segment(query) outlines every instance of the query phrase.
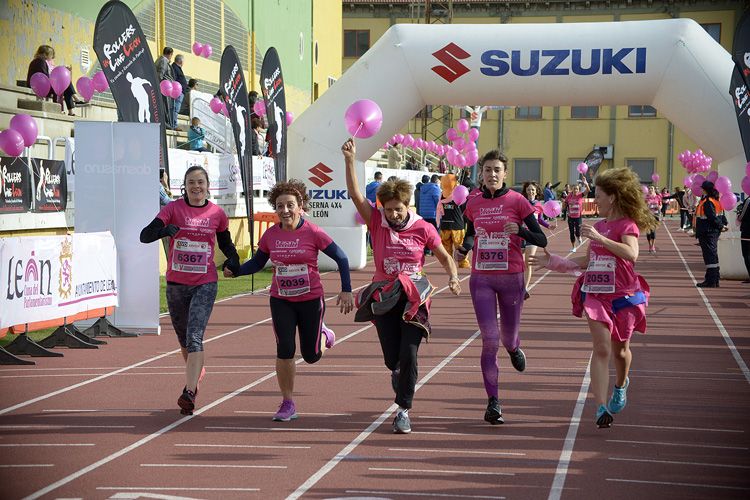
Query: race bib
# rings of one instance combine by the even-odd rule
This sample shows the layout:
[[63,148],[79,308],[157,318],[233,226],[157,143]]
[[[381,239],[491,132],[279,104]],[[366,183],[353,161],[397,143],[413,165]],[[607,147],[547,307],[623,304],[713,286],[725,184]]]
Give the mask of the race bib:
[[291,297],[303,295],[310,292],[310,282],[308,268],[307,264],[296,264],[292,265],[281,265],[277,266],[275,276],[277,283],[277,287],[279,295],[287,297]]
[[601,257],[595,260],[591,260],[585,273],[584,282],[582,287],[582,291],[588,293],[615,293],[615,273],[616,261],[614,257]]
[[483,238],[478,241],[475,260],[475,269],[487,271],[508,270],[509,266],[508,261],[509,237],[499,237],[497,238]]
[[568,212],[569,217],[573,218],[577,218],[581,216],[581,204],[579,203],[573,203],[569,204],[569,214]]
[[211,249],[208,242],[198,242],[185,239],[179,239],[174,242],[172,257],[172,270],[186,273],[205,274],[208,269],[208,260],[210,255]]

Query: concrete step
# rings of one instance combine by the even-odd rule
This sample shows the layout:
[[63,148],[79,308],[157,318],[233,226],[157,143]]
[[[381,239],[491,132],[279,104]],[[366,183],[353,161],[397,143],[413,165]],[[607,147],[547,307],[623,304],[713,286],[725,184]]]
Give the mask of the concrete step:
[[60,104],[51,101],[34,99],[18,98],[16,102],[17,109],[26,110],[30,110],[50,113],[61,112],[61,108]]

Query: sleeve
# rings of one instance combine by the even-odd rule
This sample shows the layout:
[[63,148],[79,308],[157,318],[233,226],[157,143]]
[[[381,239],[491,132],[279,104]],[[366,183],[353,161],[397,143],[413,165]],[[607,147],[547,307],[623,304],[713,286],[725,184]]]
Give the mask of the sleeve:
[[441,237],[435,227],[428,223],[425,223],[426,235],[426,246],[431,250],[433,250],[441,245],[442,243]]
[[716,212],[714,205],[709,198],[704,204],[704,212],[705,216],[711,227],[719,230],[723,228],[723,224]]
[[229,223],[228,218],[225,212],[221,209],[217,207],[219,211],[219,219],[217,229],[217,233],[226,231],[228,232]]
[[161,220],[165,226],[171,222],[173,211],[173,207],[171,203],[161,208],[161,209],[157,215],[157,218]]
[[260,238],[258,244],[258,251],[262,251],[270,257],[270,250],[268,244],[268,240],[267,233],[268,235],[268,230],[263,233],[263,234]]
[[314,226],[315,228],[315,239],[316,245],[318,249],[323,251],[330,246],[333,241],[331,237],[324,231],[318,226]]
[[239,267],[239,271],[235,276],[241,276],[246,275],[253,274],[261,270],[269,260],[270,255],[262,250],[258,249],[253,257],[249,260],[244,263]]
[[476,234],[473,222],[467,219],[466,222],[466,229],[463,241],[461,245],[467,252],[471,250],[474,246],[475,234]]
[[350,273],[348,258],[341,248],[336,245],[333,241],[323,249],[323,253],[332,259],[337,263],[341,281],[342,289],[343,292],[352,292]]
[[633,236],[637,238],[640,236],[640,230],[637,225],[634,221],[628,221],[624,226],[620,236],[629,235]]
[[150,224],[143,228],[140,234],[140,243],[150,243],[157,240],[161,238],[161,232],[165,225],[163,221],[159,217],[155,217]]
[[370,219],[368,225],[368,229],[372,235],[380,231],[381,227],[382,217],[382,213],[378,208],[373,208]]
[[526,198],[520,195],[516,199],[516,205],[518,214],[520,219],[525,221],[529,215],[535,215],[536,213],[535,207],[531,205]]
[[226,230],[219,232],[216,234],[218,246],[222,252],[227,258],[230,262],[230,265],[234,264],[239,265],[239,257],[234,244],[231,238],[230,230],[226,229]]
[[535,213],[533,212],[524,218],[524,223],[527,227],[520,227],[518,235],[532,245],[543,247],[547,247],[547,240],[546,236],[539,225],[537,221]]

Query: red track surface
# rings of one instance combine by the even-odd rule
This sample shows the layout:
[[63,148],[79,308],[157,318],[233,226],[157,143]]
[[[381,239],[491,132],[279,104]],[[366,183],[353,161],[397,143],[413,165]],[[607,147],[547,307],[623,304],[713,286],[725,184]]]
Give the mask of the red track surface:
[[[433,339],[420,347],[420,384],[411,413],[413,432],[409,435],[391,434],[393,396],[374,328],[341,315],[330,300],[326,323],[337,332],[338,342],[317,365],[299,364],[295,398],[301,418],[288,424],[270,421],[281,399],[273,372],[275,349],[266,296],[239,297],[216,304],[207,335],[207,378],[202,382],[195,416],[181,417],[175,403],[184,383],[182,362],[168,317],[162,318],[162,336],[114,339],[96,351],[65,351],[65,358],[36,358],[36,367],[0,367],[0,498],[282,498],[299,495],[311,498],[356,497],[403,498],[746,498],[750,497],[750,376],[747,370],[750,338],[750,287],[724,280],[720,289],[706,290],[706,298],[718,317],[715,322],[677,252],[678,246],[693,273],[703,279],[699,248],[670,221],[671,238],[664,226],[658,232],[659,255],[642,254],[637,267],[652,285],[648,333],[632,340],[634,358],[628,406],[608,431],[595,428],[593,403],[587,400],[590,343],[585,321],[570,316],[571,277],[555,274],[544,275],[524,307],[521,336],[528,359],[526,372],[518,374],[501,354],[500,394],[506,425],[490,426],[482,420],[486,400],[479,367],[480,341],[469,295],[466,271],[462,270],[464,294],[455,298],[442,288],[448,283],[435,261],[428,268],[432,281],[442,289],[433,301]],[[567,229],[561,224],[549,247],[556,253],[567,253]],[[352,274],[355,287],[364,285],[372,277],[370,269]],[[323,276],[327,291],[338,290],[338,274]]]

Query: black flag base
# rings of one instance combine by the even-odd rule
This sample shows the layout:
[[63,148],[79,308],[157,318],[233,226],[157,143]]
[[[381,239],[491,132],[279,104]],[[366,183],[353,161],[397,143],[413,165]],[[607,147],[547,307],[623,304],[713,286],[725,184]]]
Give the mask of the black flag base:
[[50,351],[29,338],[25,332],[18,335],[5,349],[10,353],[16,355],[28,355],[34,357],[63,357],[62,353]]
[[[75,326],[66,323],[58,328],[48,337],[40,341],[39,345],[46,348],[63,347],[67,347],[73,349],[98,349],[98,345],[93,342],[82,334]],[[104,343],[97,340],[96,343]]]
[[20,358],[10,353],[5,349],[0,347],[0,365],[33,365],[37,364],[34,361],[26,360]]
[[125,332],[111,324],[104,315],[90,327],[83,332],[84,335],[92,338],[100,336],[117,337],[137,337],[139,334],[129,333]]

